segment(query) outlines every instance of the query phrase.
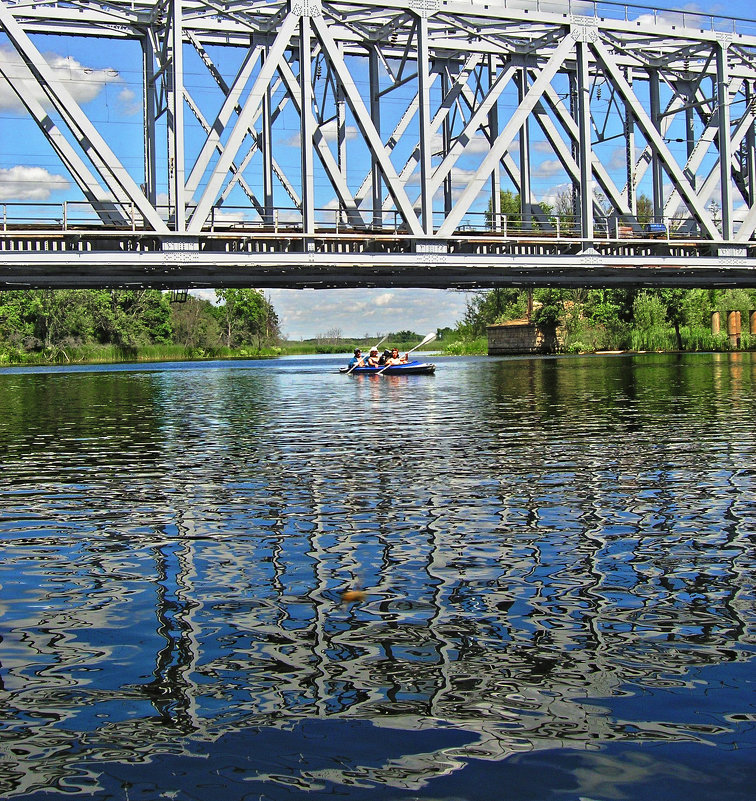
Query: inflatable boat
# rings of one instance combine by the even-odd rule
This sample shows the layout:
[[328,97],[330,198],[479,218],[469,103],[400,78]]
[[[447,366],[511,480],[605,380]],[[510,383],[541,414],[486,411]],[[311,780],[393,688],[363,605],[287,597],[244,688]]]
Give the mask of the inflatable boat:
[[380,373],[388,375],[412,375],[433,374],[436,368],[436,364],[416,361],[411,361],[403,364],[386,367],[356,367],[352,370],[348,367],[343,367],[339,368],[340,372],[346,374],[374,375]]

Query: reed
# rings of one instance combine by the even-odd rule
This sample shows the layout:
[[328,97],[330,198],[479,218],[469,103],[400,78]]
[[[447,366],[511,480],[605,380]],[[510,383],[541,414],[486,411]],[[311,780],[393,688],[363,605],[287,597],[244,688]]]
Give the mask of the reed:
[[487,354],[488,348],[487,336],[472,338],[462,338],[444,343],[443,348],[444,355],[483,355]]

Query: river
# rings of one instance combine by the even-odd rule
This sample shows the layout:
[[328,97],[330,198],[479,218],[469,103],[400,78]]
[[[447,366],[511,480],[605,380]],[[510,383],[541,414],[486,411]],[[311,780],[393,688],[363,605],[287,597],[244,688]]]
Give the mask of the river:
[[756,353],[535,358],[439,358],[435,376],[343,376],[336,371],[346,358],[285,358],[280,360],[0,369],[0,796],[35,801],[60,798],[194,801],[328,797],[374,800],[515,801],[747,801],[756,785],[756,495]]

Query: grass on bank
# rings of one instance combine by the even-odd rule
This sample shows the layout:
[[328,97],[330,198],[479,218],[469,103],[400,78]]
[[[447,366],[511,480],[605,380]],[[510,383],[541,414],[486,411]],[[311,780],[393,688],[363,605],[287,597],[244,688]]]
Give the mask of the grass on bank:
[[[193,348],[178,344],[156,344],[125,347],[113,344],[82,344],[58,346],[31,351],[0,345],[0,365],[5,366],[23,365],[137,363],[176,361],[197,361],[223,359],[262,359],[288,355],[338,354],[350,353],[358,346],[366,353],[378,340],[343,339],[336,342],[309,341],[281,341],[275,344],[249,345],[235,348],[219,347]],[[421,338],[411,341],[391,341],[391,347],[397,347],[403,353],[416,346]],[[388,339],[381,349],[389,345]]]
[[[198,361],[222,359],[264,359],[286,355],[349,354],[358,346],[365,353],[379,341],[375,340],[347,339],[331,342],[313,340],[299,341],[285,341],[260,346],[200,348],[190,348],[183,345],[145,345],[132,348],[109,344],[85,344],[60,346],[29,352],[6,346],[0,346],[0,366],[22,365],[136,363],[176,361]],[[611,331],[598,327],[581,326],[563,334],[561,352],[577,354],[606,350],[652,351],[675,351],[679,349],[673,328],[655,327],[647,329],[628,328],[621,331]],[[756,337],[743,332],[739,348],[733,348],[726,333],[713,334],[707,327],[681,327],[682,350],[693,352],[721,352],[756,349]],[[442,338],[414,352],[420,358],[424,350],[438,351],[445,356],[463,356],[488,355],[487,336],[468,337],[447,331]],[[396,342],[387,340],[381,347],[396,346],[403,354],[418,345],[419,339]]]

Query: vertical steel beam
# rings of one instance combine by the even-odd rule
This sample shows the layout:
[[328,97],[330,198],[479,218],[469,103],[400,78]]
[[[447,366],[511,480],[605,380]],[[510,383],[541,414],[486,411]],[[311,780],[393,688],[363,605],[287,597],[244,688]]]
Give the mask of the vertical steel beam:
[[[492,229],[499,232],[502,226],[501,211],[501,175],[500,164],[497,163],[491,175],[491,195]],[[492,104],[488,117],[489,129],[489,141],[492,143],[499,128],[498,100]],[[488,88],[490,93],[494,83],[496,72],[495,55],[488,55]],[[446,210],[447,216],[450,210]],[[444,152],[448,152],[448,147]]]
[[418,82],[419,116],[420,174],[421,190],[421,222],[425,233],[429,235],[433,234],[433,193],[430,188],[430,182],[432,166],[431,159],[430,90],[430,68],[428,46],[428,23],[427,16],[420,14],[416,26],[418,46],[417,64]]
[[[578,166],[578,172],[580,168],[580,133],[578,103],[578,86],[576,70],[568,72],[569,110],[570,116],[577,128],[575,135],[571,137],[571,143],[572,159]],[[576,180],[573,178],[571,190],[571,200],[573,220],[574,220],[576,227],[581,217],[581,187],[579,175]]]
[[183,50],[183,0],[172,0],[170,45],[171,53],[167,123],[169,162],[169,202],[172,208],[175,232],[183,233],[186,229],[185,196],[184,129]]
[[[519,158],[520,184],[519,188],[521,217],[524,230],[529,230],[531,226],[531,204],[532,200],[530,176],[530,149],[529,124],[530,114],[524,120],[519,133]],[[524,57],[517,76],[518,104],[522,104],[528,90],[528,74],[526,57]]]
[[718,136],[721,200],[722,226],[722,236],[725,241],[733,238],[733,204],[731,171],[732,173],[732,156],[730,130],[729,66],[728,61],[728,43],[724,41],[717,41],[716,48],[717,90],[718,126]]
[[313,136],[314,131],[312,74],[312,57],[310,15],[301,16],[299,24],[300,47],[299,51],[300,69],[299,75],[300,85],[300,114],[302,197],[302,222],[304,234],[313,234],[315,229]]
[[594,222],[593,213],[592,153],[591,140],[590,83],[590,72],[588,43],[583,39],[579,39],[576,43],[577,85],[577,105],[579,134],[580,202],[581,236],[588,241],[585,246],[590,246],[589,242],[592,238]]
[[[381,134],[380,93],[380,69],[377,50],[377,46],[373,45],[369,52],[369,82],[370,104],[370,118],[380,138]],[[371,178],[373,225],[380,228],[382,222],[382,192],[381,171],[376,152],[371,149]]]
[[[625,138],[626,160],[626,201],[632,215],[635,216],[637,212],[637,208],[635,186],[636,179],[635,170],[636,161],[635,146],[635,123],[630,105],[626,101],[624,105],[625,115]],[[632,87],[633,76],[632,75],[632,69],[628,68],[625,72],[626,79],[630,87]]]
[[[346,105],[343,88],[340,82],[336,81],[335,99],[336,105],[337,137],[337,164],[340,174],[347,175],[347,146],[346,113]],[[346,221],[347,217],[345,212],[341,216],[342,221]],[[342,210],[344,206],[342,202],[341,206]]]
[[144,193],[151,204],[155,207],[157,200],[157,164],[156,141],[156,90],[154,76],[155,55],[152,39],[148,32],[142,37],[143,75],[143,101],[144,171]]
[[[660,155],[656,148],[652,148],[652,160],[653,212],[655,221],[661,222],[663,217],[664,201],[663,173]],[[655,68],[649,70],[649,89],[650,117],[655,130],[661,133],[661,118],[659,76],[659,70]]]
[[[442,157],[448,152],[451,144],[451,123],[448,113],[443,118],[441,129],[442,153]],[[443,186],[443,192],[444,214],[448,214],[452,205],[452,187],[451,174],[445,178]],[[445,101],[450,91],[448,70],[450,62],[447,62],[444,66],[441,73],[441,89],[442,99]]]
[[[264,222],[269,225],[273,224],[274,212],[273,181],[273,153],[272,122],[271,118],[272,106],[271,88],[269,84],[263,96],[262,113],[262,127],[261,136],[263,168],[263,188]],[[267,49],[263,59],[267,57]]]
[[[745,136],[746,156],[746,168],[747,176],[746,183],[748,191],[748,196],[747,201],[750,206],[756,205],[756,133],[754,129],[754,122],[750,122]],[[745,102],[746,108],[744,113],[748,115],[752,111],[756,98],[753,91],[753,81],[749,80],[745,82]]]

